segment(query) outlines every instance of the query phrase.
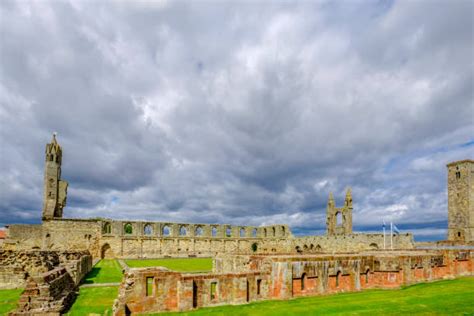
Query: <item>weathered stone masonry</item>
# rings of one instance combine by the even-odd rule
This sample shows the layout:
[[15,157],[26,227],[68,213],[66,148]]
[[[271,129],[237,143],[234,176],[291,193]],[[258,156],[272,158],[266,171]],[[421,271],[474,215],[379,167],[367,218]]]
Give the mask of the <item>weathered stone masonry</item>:
[[464,275],[474,275],[474,253],[467,251],[408,251],[388,253],[370,253],[338,255],[286,256],[219,256],[215,259],[214,272],[207,274],[182,274],[161,268],[130,269],[126,274],[119,291],[119,295],[114,304],[114,315],[118,316],[145,312],[184,311],[201,307],[228,304],[244,304],[252,301],[274,299],[287,299],[300,296],[325,294],[350,291],[357,291],[372,288],[396,288],[404,285]]
[[447,182],[448,188],[448,240],[462,242],[474,242],[474,160],[463,160],[450,163],[447,165],[448,173],[448,178]]
[[22,251],[0,250],[0,288],[24,288],[18,304],[18,308],[9,315],[59,315],[68,308],[73,301],[75,296],[75,291],[81,280],[92,269],[92,258],[88,252],[79,252],[67,251],[63,252],[51,251],[42,251],[38,250]]
[[[252,226],[239,226],[224,224],[200,224],[134,221],[119,221],[108,219],[69,219],[61,217],[66,202],[67,184],[61,177],[62,149],[54,136],[52,142],[46,145],[43,220],[42,225],[11,225],[8,229],[8,236],[4,243],[4,249],[17,250],[23,249],[62,250],[72,249],[89,251],[94,258],[147,258],[173,256],[212,256],[220,253],[237,254],[274,254],[338,252],[357,251],[383,248],[383,234],[356,234],[352,232],[352,195],[348,189],[343,208],[336,208],[332,193],[328,202],[327,217],[328,232],[326,236],[294,237],[288,225]],[[396,235],[394,239],[395,248],[413,248],[412,234]],[[337,220],[339,216],[342,220],[339,224]]]

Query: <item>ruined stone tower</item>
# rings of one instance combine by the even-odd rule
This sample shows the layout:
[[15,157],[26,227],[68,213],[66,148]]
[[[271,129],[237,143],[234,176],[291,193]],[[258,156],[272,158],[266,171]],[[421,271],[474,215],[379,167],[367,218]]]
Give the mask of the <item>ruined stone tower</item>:
[[340,208],[336,208],[334,199],[332,193],[330,193],[328,201],[327,210],[327,219],[326,223],[328,236],[341,235],[347,235],[352,234],[352,209],[353,211],[351,190],[352,189],[348,188],[346,194],[344,206]]
[[447,165],[448,171],[448,178],[447,182],[448,190],[448,240],[466,242],[474,242],[474,160],[463,160],[450,163]]
[[60,145],[57,142],[55,133],[53,136],[51,143],[46,145],[45,156],[44,191],[42,220],[47,220],[55,218],[61,218],[63,214],[63,208],[65,207],[66,203],[67,188],[68,184],[66,181],[61,180],[61,171],[62,149]]

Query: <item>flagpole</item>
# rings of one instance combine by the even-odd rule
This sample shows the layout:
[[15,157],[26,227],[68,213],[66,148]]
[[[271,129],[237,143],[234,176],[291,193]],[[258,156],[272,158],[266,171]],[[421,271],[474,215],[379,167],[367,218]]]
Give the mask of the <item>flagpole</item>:
[[393,224],[391,221],[390,226],[390,240],[391,250],[393,250]]
[[383,248],[385,251],[386,247],[386,234],[385,227],[385,223],[384,221],[383,230]]

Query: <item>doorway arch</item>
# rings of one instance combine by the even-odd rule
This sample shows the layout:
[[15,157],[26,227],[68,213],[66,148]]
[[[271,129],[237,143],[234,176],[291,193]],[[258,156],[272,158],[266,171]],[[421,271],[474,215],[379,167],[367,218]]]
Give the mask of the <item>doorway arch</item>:
[[107,243],[101,247],[101,259],[111,259],[115,258],[115,256],[109,244]]

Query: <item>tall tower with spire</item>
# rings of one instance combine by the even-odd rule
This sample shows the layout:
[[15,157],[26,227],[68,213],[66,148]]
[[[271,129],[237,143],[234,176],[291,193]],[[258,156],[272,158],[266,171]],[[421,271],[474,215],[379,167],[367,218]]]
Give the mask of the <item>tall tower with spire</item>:
[[51,141],[52,142],[46,145],[45,156],[44,188],[42,220],[48,220],[56,218],[61,218],[63,214],[63,209],[66,205],[66,201],[68,182],[61,180],[62,149],[56,139],[56,133],[54,133]]
[[347,235],[352,234],[352,212],[353,208],[352,203],[352,195],[351,190],[352,189],[348,188],[346,194],[344,205],[343,207],[339,208],[336,207],[332,191],[329,196],[327,207],[327,219],[326,217],[327,234],[328,236],[341,235]]

